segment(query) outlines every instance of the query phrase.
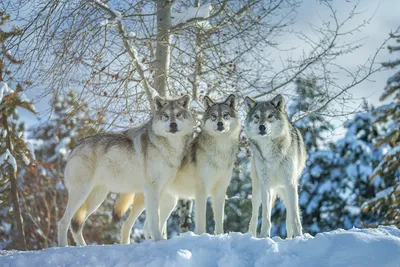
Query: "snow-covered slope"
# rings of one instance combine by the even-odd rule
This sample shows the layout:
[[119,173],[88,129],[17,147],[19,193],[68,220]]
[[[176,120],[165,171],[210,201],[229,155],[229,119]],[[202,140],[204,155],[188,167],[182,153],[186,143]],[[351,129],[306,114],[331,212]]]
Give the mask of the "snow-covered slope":
[[52,266],[122,266],[225,266],[321,266],[325,267],[330,266],[400,266],[400,230],[393,227],[381,227],[377,229],[363,229],[339,230],[318,234],[314,237],[307,235],[293,239],[283,240],[277,238],[258,239],[252,237],[248,234],[232,233],[220,236],[203,235],[197,236],[191,233],[166,241],[154,242],[149,241],[139,244],[54,248],[31,252],[12,252],[0,251],[0,266],[4,267],[9,266]]

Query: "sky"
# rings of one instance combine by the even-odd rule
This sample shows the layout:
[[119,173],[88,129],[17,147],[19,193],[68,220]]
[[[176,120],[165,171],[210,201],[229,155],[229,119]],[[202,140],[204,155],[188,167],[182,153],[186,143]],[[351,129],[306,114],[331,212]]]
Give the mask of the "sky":
[[[400,27],[400,1],[396,0],[360,0],[359,9],[360,13],[354,20],[349,23],[349,28],[366,19],[371,18],[370,24],[358,32],[353,35],[352,40],[361,40],[362,47],[354,52],[349,58],[343,58],[339,60],[342,66],[351,69],[355,67],[358,62],[365,61],[368,56],[374,53],[391,31],[393,31]],[[351,89],[351,92],[356,99],[365,98],[370,102],[374,104],[379,104],[379,98],[386,82],[390,75],[395,73],[395,70],[387,70],[372,75],[371,79]],[[298,20],[303,22],[317,20],[321,13],[316,10],[310,14],[307,10],[312,10],[315,5],[315,1],[305,1],[299,12]],[[341,3],[334,6],[338,9],[339,16],[343,16],[347,15],[349,8],[355,2],[349,3],[344,0],[337,0],[332,2]],[[377,62],[383,62],[393,58],[397,55],[390,55],[385,47],[379,54],[377,58]],[[393,44],[392,40],[389,44]]]
[[[346,18],[354,5],[358,3],[357,13],[352,20],[348,21],[346,29],[354,28],[365,20],[371,21],[363,28],[342,40],[344,42],[356,42],[362,46],[351,54],[343,57],[339,57],[336,62],[342,67],[349,70],[355,70],[358,64],[365,62],[367,58],[374,54],[382,44],[389,37],[389,33],[394,31],[400,27],[400,15],[399,17],[400,4],[400,0],[362,0],[358,1],[337,0],[333,1],[334,10],[336,8],[339,20]],[[376,106],[382,104],[379,99],[388,78],[396,72],[396,70],[385,70],[371,75],[369,79],[355,86],[349,90],[354,99],[349,105],[349,109],[359,107],[365,98],[369,104]],[[329,15],[326,8],[317,1],[311,0],[305,0],[299,8],[295,25],[293,26],[295,31],[302,32],[308,36],[314,36],[312,26],[320,26],[322,21],[326,21]],[[336,140],[344,135],[345,131],[343,124],[348,118],[342,117],[331,120],[336,128],[334,132],[327,136],[328,139]],[[377,64],[400,57],[399,53],[391,55],[388,51],[386,44],[378,54],[376,60]],[[298,46],[297,53],[301,53],[303,49],[302,44],[295,44]],[[285,41],[288,43],[293,43],[289,35]],[[345,75],[340,75],[340,79],[346,80]],[[339,85],[347,82],[338,81]],[[393,39],[388,45],[394,44]],[[305,51],[308,48],[303,44]]]
[[[399,14],[400,6],[400,0],[360,0],[358,9],[359,14],[347,24],[349,28],[355,26],[364,20],[372,19],[369,24],[343,41],[346,42],[356,41],[363,46],[348,56],[344,57],[338,59],[337,63],[347,69],[354,70],[359,63],[364,61],[375,52],[385,39],[389,36],[389,32],[393,31],[400,26],[400,18]],[[393,70],[387,70],[372,75],[369,80],[362,83],[352,88],[350,91],[354,98],[354,107],[359,106],[364,98],[370,103],[376,105],[380,104],[379,99],[387,79],[396,72]],[[294,30],[302,32],[311,36],[313,34],[311,25],[319,25],[323,19],[324,21],[327,15],[325,7],[315,0],[304,0],[302,4],[298,10],[296,22],[293,26]],[[340,19],[347,16],[349,11],[356,2],[343,0],[332,1]],[[41,116],[46,116],[48,113],[48,99],[42,99],[36,106]],[[341,128],[344,118],[334,121],[337,128],[334,134],[330,137],[335,139],[343,135],[343,128]],[[378,55],[377,62],[383,62],[396,57],[390,55],[385,47]],[[38,120],[33,116],[22,111],[21,116],[28,126],[35,124]],[[32,99],[37,99],[39,90],[29,90],[26,94]],[[297,48],[295,53],[302,53],[302,44],[296,44]],[[286,40],[281,40],[290,43],[290,35],[288,35]],[[346,79],[346,77],[341,78]]]

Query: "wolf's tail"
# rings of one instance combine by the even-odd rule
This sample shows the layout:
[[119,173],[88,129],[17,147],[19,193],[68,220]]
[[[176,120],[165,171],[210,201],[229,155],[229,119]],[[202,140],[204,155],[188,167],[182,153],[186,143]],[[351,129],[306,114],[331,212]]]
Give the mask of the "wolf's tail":
[[112,216],[113,222],[117,222],[121,220],[122,216],[126,213],[129,208],[133,203],[134,197],[136,195],[129,193],[122,193],[124,194],[119,194],[115,203],[113,210]]

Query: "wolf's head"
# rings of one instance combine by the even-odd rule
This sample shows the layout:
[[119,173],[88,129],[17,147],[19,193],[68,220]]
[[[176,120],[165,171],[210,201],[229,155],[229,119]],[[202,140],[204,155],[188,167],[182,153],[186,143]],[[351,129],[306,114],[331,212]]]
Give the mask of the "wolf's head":
[[282,95],[278,95],[269,101],[262,101],[258,102],[249,97],[245,97],[245,105],[247,112],[245,127],[246,134],[249,138],[266,137],[275,138],[280,136],[284,133],[287,128],[288,124],[287,116],[285,112],[285,106],[284,99]]
[[212,135],[221,135],[226,133],[230,133],[240,128],[240,119],[237,113],[236,108],[236,99],[235,95],[231,94],[225,101],[221,102],[215,102],[214,100],[207,96],[204,98],[204,102],[205,112],[203,118],[203,126],[202,130]]
[[156,105],[156,109],[155,113],[153,117],[153,129],[156,135],[164,136],[171,135],[182,134],[184,135],[192,132],[195,125],[195,121],[192,115],[188,109],[189,105],[190,97],[186,95],[178,99],[167,100],[157,96],[154,99]]

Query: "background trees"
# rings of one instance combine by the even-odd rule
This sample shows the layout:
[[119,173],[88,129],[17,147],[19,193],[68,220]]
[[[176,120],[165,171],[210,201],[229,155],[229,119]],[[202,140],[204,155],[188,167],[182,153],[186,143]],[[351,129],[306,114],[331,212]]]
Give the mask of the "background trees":
[[[375,146],[386,150],[384,157],[379,159],[379,163],[372,172],[369,179],[374,184],[381,184],[385,189],[377,193],[374,198],[370,199],[364,207],[365,212],[374,212],[377,216],[375,224],[394,224],[400,227],[400,188],[399,184],[400,180],[400,112],[399,108],[400,104],[400,71],[397,71],[393,76],[389,77],[383,93],[380,98],[382,101],[389,100],[389,104],[376,108],[374,122],[377,124],[384,124],[388,126],[388,131],[379,136]],[[391,61],[383,63],[383,65],[392,68],[397,68],[400,64],[400,60],[396,59]],[[389,53],[400,51],[400,45],[388,45]],[[400,32],[398,31],[389,36],[398,43],[400,42]]]
[[[0,130],[1,134],[0,139],[1,143],[0,150],[0,189],[1,203],[5,205],[0,214],[4,221],[2,219],[3,237],[4,243],[8,243],[17,248],[23,250],[27,249],[23,219],[21,212],[20,195],[21,193],[20,186],[21,177],[24,173],[19,169],[22,167],[28,167],[35,158],[31,145],[27,143],[24,134],[24,126],[19,120],[17,108],[22,108],[35,114],[35,109],[31,102],[24,96],[22,85],[14,80],[9,66],[24,63],[12,56],[7,50],[5,43],[9,38],[22,34],[18,28],[14,28],[9,31],[4,31],[0,28],[0,44],[2,49],[0,53]],[[4,12],[0,12],[0,25],[4,25],[9,19],[9,15]],[[9,87],[13,86],[14,90]]]

